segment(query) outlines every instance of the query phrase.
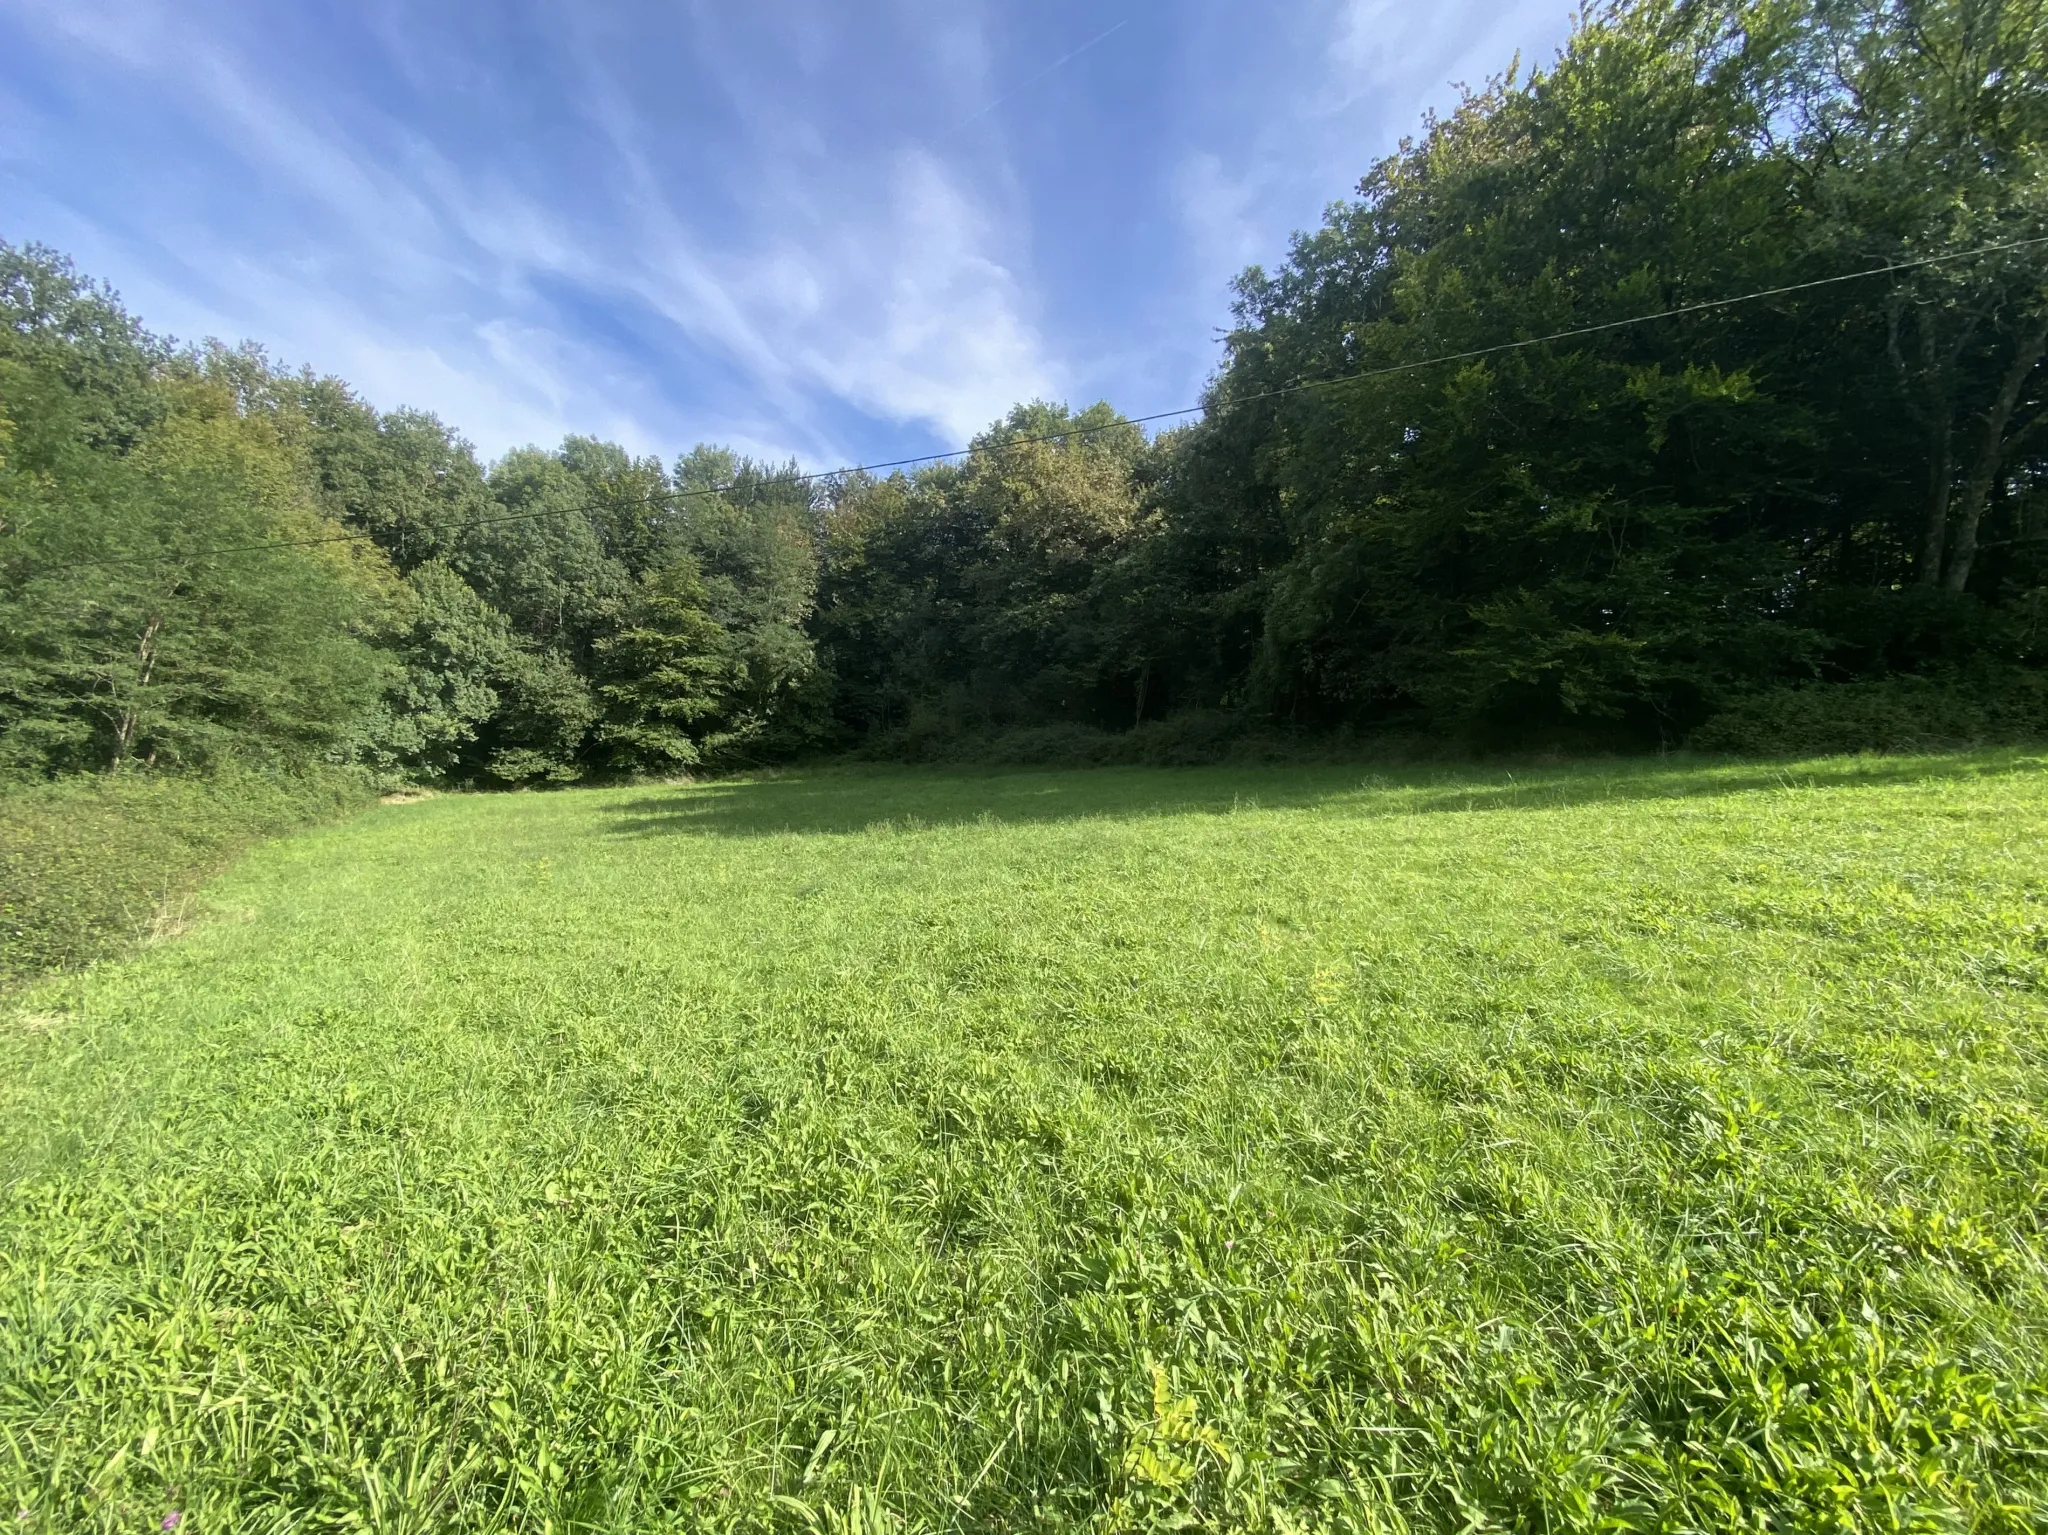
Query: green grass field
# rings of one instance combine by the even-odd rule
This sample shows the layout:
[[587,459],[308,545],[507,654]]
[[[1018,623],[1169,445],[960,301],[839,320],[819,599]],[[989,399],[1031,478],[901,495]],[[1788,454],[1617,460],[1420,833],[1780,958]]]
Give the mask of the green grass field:
[[22,1530],[474,1530],[2038,1530],[2048,1523],[2048,761],[2010,753],[1761,767],[1666,764],[1374,775],[1362,768],[1008,774],[822,773],[699,787],[433,799],[267,845],[208,888],[196,929],[129,959],[0,1000],[0,1477]]

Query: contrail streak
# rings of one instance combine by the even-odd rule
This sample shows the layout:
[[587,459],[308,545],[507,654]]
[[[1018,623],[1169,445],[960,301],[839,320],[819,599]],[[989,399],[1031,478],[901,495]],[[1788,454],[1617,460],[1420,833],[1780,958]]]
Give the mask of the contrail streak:
[[1103,33],[1071,51],[942,134],[941,139],[947,138],[993,112],[1013,98],[1098,45],[1128,25],[1130,18],[1126,18]]

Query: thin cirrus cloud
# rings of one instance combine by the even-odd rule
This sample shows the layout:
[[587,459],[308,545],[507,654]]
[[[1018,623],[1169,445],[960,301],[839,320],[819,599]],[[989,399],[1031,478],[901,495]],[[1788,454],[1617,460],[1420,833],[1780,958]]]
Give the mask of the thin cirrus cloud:
[[0,239],[53,243],[114,284],[153,327],[184,336],[255,337],[281,358],[346,377],[377,405],[432,408],[491,454],[577,432],[669,454],[702,439],[821,465],[954,446],[1021,399],[1108,397],[1135,413],[1188,402],[1211,365],[1229,276],[1250,260],[1268,261],[1461,75],[1476,79],[1563,37],[1565,0],[1445,0],[1428,10],[1374,0],[1283,0],[1257,17],[1226,0],[1133,4],[768,0],[742,8],[698,0],[446,0],[438,6],[270,7],[244,0],[0,0]]
[[[1329,201],[1353,194],[1370,165],[1420,128],[1425,113],[1454,107],[1463,88],[1480,86],[1515,65],[1547,64],[1568,36],[1572,8],[1540,0],[1337,0],[1277,17],[1263,38],[1264,58],[1257,74],[1288,79],[1295,87],[1248,112],[1240,104],[1222,119],[1240,125],[1234,134],[1193,132],[1173,169],[1171,186],[1197,290],[1209,297],[1249,264],[1273,265],[1285,253],[1287,232],[1310,226]],[[1207,45],[1212,58],[1221,51],[1212,39]]]

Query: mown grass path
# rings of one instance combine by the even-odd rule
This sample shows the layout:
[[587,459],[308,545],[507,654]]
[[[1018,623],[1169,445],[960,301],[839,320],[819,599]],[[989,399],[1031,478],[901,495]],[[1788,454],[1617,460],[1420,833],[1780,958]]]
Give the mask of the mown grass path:
[[1362,769],[1014,774],[835,773],[677,789],[438,799],[268,846],[208,890],[209,918],[182,941],[9,999],[0,1044],[0,1476],[20,1529],[344,1530],[971,1529],[2038,1529],[2048,1517],[2048,772],[2007,754],[1770,768],[1663,765],[1373,777]]

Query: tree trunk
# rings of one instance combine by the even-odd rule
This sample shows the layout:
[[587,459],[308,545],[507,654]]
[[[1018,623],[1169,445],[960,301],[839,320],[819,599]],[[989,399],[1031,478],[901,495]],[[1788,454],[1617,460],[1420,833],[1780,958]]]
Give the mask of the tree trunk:
[[[1924,586],[1938,586],[1942,575],[1953,490],[1954,462],[1953,450],[1954,382],[1956,366],[1974,330],[1974,323],[1962,324],[1944,346],[1938,335],[1938,318],[1929,305],[1921,304],[1914,311],[1919,356],[1916,365],[1908,363],[1900,342],[1900,311],[1894,307],[1888,329],[1888,349],[1910,412],[1928,434],[1929,472],[1924,541],[1917,579]],[[1926,404],[1920,403],[1923,388]]]
[[2024,386],[2048,348],[2048,313],[2042,314],[2022,336],[1999,391],[1984,417],[1982,439],[1957,512],[1954,546],[1943,582],[1949,591],[1965,591],[1977,551],[1979,527],[2006,454],[2006,434]]
[[1944,425],[1933,430],[1925,540],[1920,565],[1919,582],[1927,587],[1939,584],[1942,574],[1953,477],[1952,446],[1951,433]]
[[1148,658],[1143,664],[1138,678],[1136,692],[1136,707],[1134,721],[1134,729],[1143,723],[1148,692],[1151,663]]
[[[139,672],[137,686],[137,694],[147,687],[152,677],[157,643],[163,621],[161,614],[152,617],[146,626],[138,648]],[[122,713],[116,725],[115,747],[111,767],[117,769],[123,765],[132,746],[138,721],[140,700],[139,696]]]

